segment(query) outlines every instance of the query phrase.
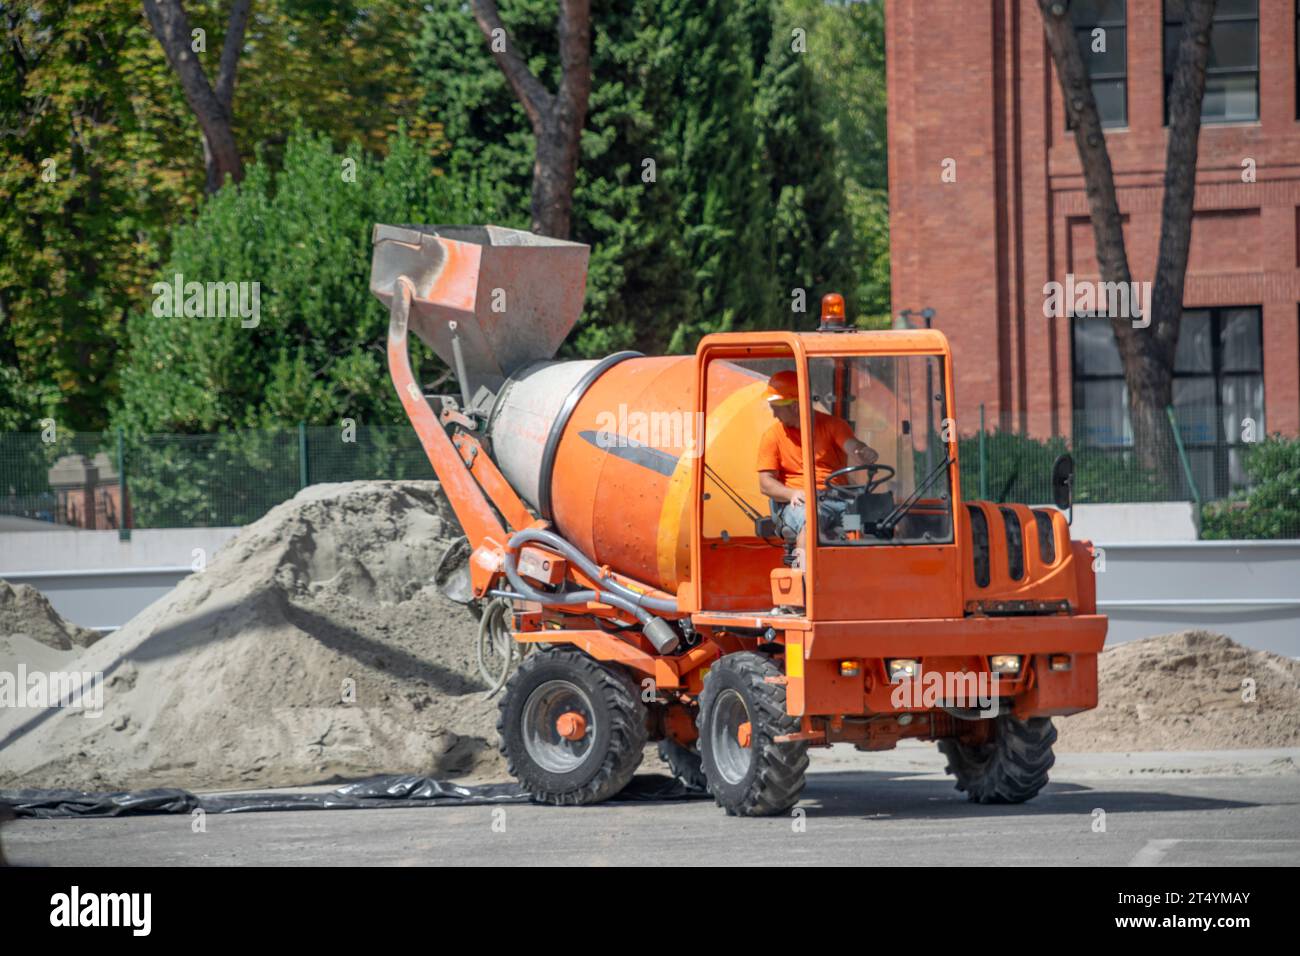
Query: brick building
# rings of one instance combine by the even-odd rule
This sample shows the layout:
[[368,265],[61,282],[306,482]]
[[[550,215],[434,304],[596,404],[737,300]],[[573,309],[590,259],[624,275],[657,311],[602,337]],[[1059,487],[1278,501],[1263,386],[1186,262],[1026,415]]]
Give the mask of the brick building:
[[[978,405],[984,403],[990,424],[1038,435],[1073,435],[1075,440],[1121,448],[1130,439],[1117,349],[1105,318],[1044,317],[1045,284],[1098,278],[1083,178],[1035,0],[886,0],[890,212],[893,310],[932,308],[935,326],[949,334],[957,359],[959,428],[974,432]],[[1203,115],[1193,232],[1175,382],[1175,406],[1203,491],[1217,495],[1239,481],[1242,422],[1294,437],[1300,430],[1300,123],[1297,0],[1218,0]],[[1073,0],[1072,13],[1104,122],[1134,280],[1153,280],[1159,233],[1165,142],[1165,90],[1180,28],[1181,0]]]

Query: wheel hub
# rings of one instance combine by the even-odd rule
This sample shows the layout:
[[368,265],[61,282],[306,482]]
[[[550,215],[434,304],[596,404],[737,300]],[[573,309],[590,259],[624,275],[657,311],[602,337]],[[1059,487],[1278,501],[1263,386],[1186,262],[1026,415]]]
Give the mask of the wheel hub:
[[748,774],[753,760],[752,741],[752,722],[743,696],[736,689],[728,688],[720,693],[713,704],[709,735],[714,764],[725,781],[733,785],[742,783]]
[[570,741],[578,741],[583,739],[587,732],[587,722],[581,713],[574,711],[567,711],[558,717],[556,723],[556,730],[563,739]]
[[598,728],[594,708],[585,691],[576,684],[566,680],[554,679],[540,684],[528,697],[522,710],[522,737],[527,754],[541,768],[550,773],[561,774],[571,772],[583,764],[594,751],[594,738]]

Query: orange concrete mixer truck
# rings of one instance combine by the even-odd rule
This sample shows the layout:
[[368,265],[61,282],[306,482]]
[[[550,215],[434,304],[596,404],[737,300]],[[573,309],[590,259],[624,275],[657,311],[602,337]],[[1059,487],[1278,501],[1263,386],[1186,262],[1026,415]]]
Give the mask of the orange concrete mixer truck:
[[[1072,464],[1063,456],[1052,476],[1056,508],[961,500],[952,357],[944,334],[931,330],[860,331],[846,325],[839,296],[826,296],[818,330],[708,334],[692,355],[653,356],[623,351],[598,360],[557,360],[553,357],[581,313],[588,247],[500,227],[378,226],[374,229],[371,291],[391,310],[387,350],[392,381],[464,531],[461,599],[477,608],[492,640],[518,662],[501,696],[498,729],[510,772],[535,799],[560,805],[601,802],[627,785],[652,740],[684,784],[708,791],[729,814],[755,816],[787,812],[801,796],[810,748],[845,742],[863,750],[889,749],[906,737],[937,741],[960,790],[979,803],[1021,803],[1047,783],[1056,733],[1050,718],[1094,708],[1106,619],[1096,613],[1092,548],[1068,533]],[[426,396],[410,368],[407,332],[412,331],[455,372],[458,394]]]

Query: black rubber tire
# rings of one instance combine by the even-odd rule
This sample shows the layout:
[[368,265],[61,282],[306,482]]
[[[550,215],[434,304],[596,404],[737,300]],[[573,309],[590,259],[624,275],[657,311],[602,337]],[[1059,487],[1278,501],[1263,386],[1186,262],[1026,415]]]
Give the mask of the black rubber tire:
[[[781,668],[768,656],[751,652],[738,652],[724,656],[709,669],[700,698],[697,722],[702,769],[714,801],[731,816],[769,816],[786,812],[797,803],[804,785],[808,759],[806,740],[776,744],[775,737],[800,730],[800,719],[786,714],[786,689],[784,684],[767,681],[782,676]],[[729,780],[720,768],[711,737],[715,711],[720,700],[732,697],[727,691],[734,691],[742,699],[751,727],[750,757],[747,769],[737,780]]]
[[[647,711],[637,686],[625,671],[599,663],[580,651],[567,647],[554,647],[529,654],[510,678],[499,706],[497,728],[508,771],[534,800],[559,806],[597,803],[616,795],[628,785],[642,760],[648,738]],[[527,702],[533,691],[552,680],[565,680],[584,691],[594,710],[595,725],[593,745],[579,765],[565,772],[554,772],[536,763],[524,743],[523,724]]]
[[658,754],[667,763],[675,778],[690,791],[704,793],[708,791],[708,785],[702,767],[702,760],[697,747],[687,748],[671,739],[665,739],[658,742]]
[[1040,717],[1022,721],[1009,713],[996,717],[992,741],[976,746],[965,745],[953,738],[938,741],[939,750],[949,759],[946,771],[956,777],[956,789],[967,793],[969,801],[982,804],[1009,804],[1022,803],[1036,796],[1049,780],[1048,772],[1054,763],[1053,745],[1057,738],[1057,731],[1049,717]]

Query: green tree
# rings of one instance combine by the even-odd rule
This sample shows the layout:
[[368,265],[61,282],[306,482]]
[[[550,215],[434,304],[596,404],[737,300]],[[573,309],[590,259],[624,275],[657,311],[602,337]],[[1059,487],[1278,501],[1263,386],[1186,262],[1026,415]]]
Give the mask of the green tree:
[[759,175],[753,111],[755,45],[761,35],[755,26],[753,5],[728,0],[659,0],[655,15],[662,24],[657,55],[667,63],[669,113],[661,119],[661,143],[675,159],[661,179],[677,199],[676,219],[691,275],[687,309],[668,344],[671,350],[690,349],[701,334],[735,328],[771,326],[782,308],[766,256],[766,233],[770,227],[771,203]]
[[376,222],[486,221],[493,211],[478,191],[438,172],[421,149],[406,136],[398,136],[386,158],[375,160],[358,147],[348,152],[335,151],[325,135],[298,131],[287,142],[282,170],[261,162],[252,164],[243,183],[221,190],[204,205],[196,221],[176,229],[170,261],[157,277],[163,285],[180,282],[258,282],[260,309],[256,324],[237,315],[196,317],[170,315],[166,297],[130,316],[128,349],[114,421],[133,435],[146,432],[200,433],[300,423],[336,425],[343,416],[361,423],[399,423],[402,414],[387,374],[382,348],[388,315],[368,291],[371,229]]
[[[401,124],[409,139],[434,155],[446,146],[440,128],[423,117],[419,104],[421,92],[413,65],[418,37],[412,23],[414,5],[402,0],[256,0],[246,39],[234,101],[236,134],[250,154],[257,145],[278,166],[289,134],[298,125],[328,135],[336,147],[343,148],[358,142],[367,152],[383,156]],[[230,0],[208,0],[193,18],[219,36]]]
[[592,246],[586,317],[572,341],[572,353],[594,356],[634,346],[652,353],[666,348],[676,320],[686,309],[690,277],[676,221],[677,198],[663,177],[665,168],[671,169],[676,155],[661,147],[659,119],[670,109],[670,90],[664,58],[656,56],[661,28],[645,0],[606,0],[594,8],[593,63],[595,75],[575,196],[574,238]]
[[[572,238],[593,245],[587,308],[571,346],[584,355],[632,345],[647,350],[689,348],[699,334],[747,320],[776,306],[763,256],[764,194],[756,177],[752,100],[752,17],[755,6],[771,14],[768,4],[730,0],[595,0],[592,7],[594,81],[575,196]],[[467,10],[438,6],[426,13],[418,64],[432,118],[443,126],[452,145],[449,164],[453,171],[471,170],[501,186],[511,225],[526,225],[533,144],[525,117],[485,49]],[[499,5],[502,20],[533,71],[543,82],[555,85],[558,67],[553,53],[554,5],[550,0],[513,0]]]
[[781,9],[789,26],[805,28],[808,52],[807,59],[820,94],[817,113],[824,118],[829,134],[836,144],[835,159],[854,238],[852,253],[855,263],[857,320],[860,325],[888,328],[891,312],[889,262],[887,174],[887,100],[885,84],[884,0],[832,4],[821,0],[781,0]]
[[[658,148],[661,116],[667,111],[666,63],[657,54],[661,28],[647,0],[594,0],[592,7],[592,60],[594,77],[575,192],[571,238],[592,246],[585,312],[567,351],[594,355],[635,345],[647,349],[667,343],[667,329],[685,306],[687,278],[673,219],[677,205],[670,190],[663,187],[663,168],[670,161]],[[486,49],[477,25],[467,9],[438,5],[425,13],[416,64],[430,118],[443,130],[451,146],[446,162],[453,176],[470,175],[492,182],[501,192],[503,225],[528,228],[534,140],[527,118]],[[549,87],[558,83],[558,60],[554,53],[555,0],[512,0],[498,4],[501,20],[532,71]],[[656,183],[643,181],[646,159],[653,160]]]
[[162,55],[143,26],[138,5],[130,0],[63,1],[0,5],[7,32],[0,61],[0,270],[0,387],[6,394],[6,420],[34,429],[32,417],[50,415],[75,428],[101,428],[106,420],[106,405],[114,390],[122,322],[141,294],[166,238],[161,227],[168,217],[189,209],[193,183],[173,159],[184,147],[173,118],[183,109],[171,89]]
[[[6,33],[0,58],[0,396],[5,422],[30,428],[43,416],[78,429],[102,429],[117,390],[127,314],[150,303],[150,284],[170,249],[170,227],[193,217],[204,188],[203,144],[177,81],[136,0],[32,0],[0,3]],[[247,31],[234,102],[236,138],[251,159],[254,146],[275,167],[283,161],[288,130],[298,121],[323,132],[339,147],[358,141],[367,152],[382,154],[403,116],[411,116],[409,137],[427,157],[442,149],[441,131],[418,114],[408,4],[390,0],[362,3],[331,0],[257,0]],[[230,0],[186,0],[190,23],[211,38],[223,35]],[[199,56],[213,75],[221,43],[213,42]]]
[[802,292],[805,307],[802,311],[785,310],[790,327],[807,329],[817,319],[821,295],[833,291],[845,294],[850,315],[855,314],[856,284],[853,229],[846,210],[837,146],[825,124],[821,90],[816,84],[800,29],[786,16],[773,32],[769,54],[762,68],[755,100],[757,135],[762,179],[767,183],[773,211],[767,254],[776,283],[787,297]]

